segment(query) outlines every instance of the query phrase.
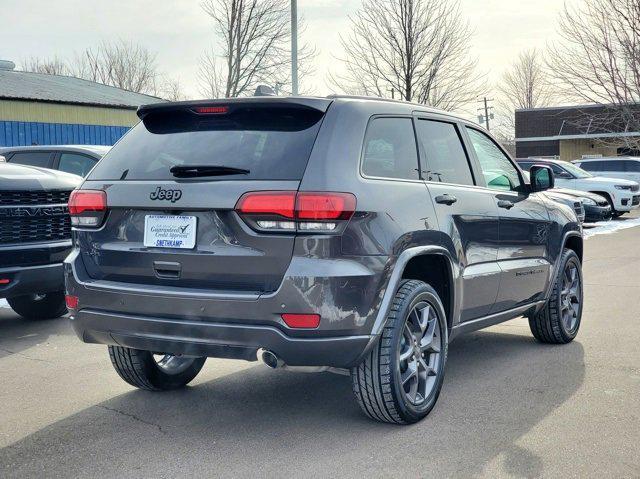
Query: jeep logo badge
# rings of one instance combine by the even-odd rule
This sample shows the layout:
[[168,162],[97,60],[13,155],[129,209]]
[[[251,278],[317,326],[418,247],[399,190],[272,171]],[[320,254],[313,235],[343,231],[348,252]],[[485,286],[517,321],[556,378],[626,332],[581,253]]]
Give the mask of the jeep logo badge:
[[150,194],[150,200],[168,200],[174,203],[180,199],[182,195],[182,190],[165,190],[160,187],[156,187],[158,188]]

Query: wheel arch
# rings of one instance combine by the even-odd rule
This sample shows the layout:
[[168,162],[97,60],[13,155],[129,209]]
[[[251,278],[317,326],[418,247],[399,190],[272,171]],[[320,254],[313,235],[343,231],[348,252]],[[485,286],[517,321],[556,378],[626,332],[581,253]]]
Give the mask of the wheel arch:
[[447,256],[443,254],[431,252],[432,253],[419,254],[410,258],[404,267],[401,280],[412,279],[423,281],[433,287],[442,301],[449,331],[450,331],[453,325],[452,312],[454,308],[455,292],[453,281],[453,273],[451,263]]
[[416,279],[424,281],[432,286],[441,298],[447,319],[448,330],[454,326],[453,322],[457,315],[457,288],[460,275],[456,266],[448,250],[439,246],[410,247],[399,255],[392,269],[388,283],[379,309],[371,333],[374,338],[378,336],[384,326],[387,315],[391,307],[392,301],[402,281],[406,279]]
[[560,272],[560,264],[563,252],[565,248],[573,250],[577,255],[581,264],[583,261],[583,237],[579,231],[571,230],[564,234],[561,246],[556,261],[555,259],[553,274],[545,295],[545,301],[549,299],[551,292],[557,276]]
[[573,250],[579,258],[581,263],[583,262],[583,237],[579,233],[575,232],[569,232],[565,237],[563,243],[562,251],[566,248]]

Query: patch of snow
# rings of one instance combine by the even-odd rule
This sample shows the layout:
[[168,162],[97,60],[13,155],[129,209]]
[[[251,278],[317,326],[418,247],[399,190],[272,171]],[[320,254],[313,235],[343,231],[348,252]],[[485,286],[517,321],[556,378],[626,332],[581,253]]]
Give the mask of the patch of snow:
[[589,238],[596,235],[606,234],[610,234],[623,229],[640,226],[640,218],[635,218],[631,219],[622,219],[600,222],[598,222],[584,228],[583,234],[585,239]]
[[0,299],[0,308],[9,308],[9,306],[5,299]]

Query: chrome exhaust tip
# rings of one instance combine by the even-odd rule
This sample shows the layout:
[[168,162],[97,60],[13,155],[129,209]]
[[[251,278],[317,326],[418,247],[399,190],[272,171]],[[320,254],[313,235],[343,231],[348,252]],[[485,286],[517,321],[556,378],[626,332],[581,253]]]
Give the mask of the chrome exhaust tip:
[[269,350],[264,349],[260,348],[257,355],[259,360],[268,367],[272,369],[276,369],[284,367],[284,362],[278,358],[276,354]]

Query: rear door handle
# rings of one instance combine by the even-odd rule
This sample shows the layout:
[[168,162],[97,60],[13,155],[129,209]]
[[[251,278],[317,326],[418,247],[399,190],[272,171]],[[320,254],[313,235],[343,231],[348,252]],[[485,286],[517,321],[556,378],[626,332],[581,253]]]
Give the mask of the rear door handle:
[[497,203],[498,207],[503,208],[508,210],[512,208],[514,205],[514,203],[508,200],[499,200]]
[[457,202],[457,198],[448,194],[444,194],[444,195],[437,196],[435,199],[436,203],[449,205],[449,206]]

